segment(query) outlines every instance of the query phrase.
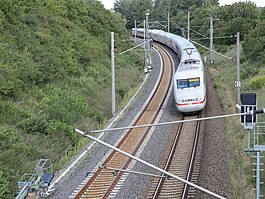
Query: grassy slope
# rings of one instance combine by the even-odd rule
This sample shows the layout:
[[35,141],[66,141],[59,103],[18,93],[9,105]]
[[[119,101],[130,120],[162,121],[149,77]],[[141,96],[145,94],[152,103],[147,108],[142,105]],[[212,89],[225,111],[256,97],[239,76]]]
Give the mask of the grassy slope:
[[[229,160],[231,172],[231,179],[233,198],[254,198],[256,193],[252,190],[255,186],[255,178],[252,176],[256,174],[252,170],[255,166],[251,164],[256,160],[252,158],[252,154],[247,154],[243,151],[246,146],[246,131],[243,129],[238,117],[234,118],[226,119],[226,135],[228,143],[229,151]],[[220,57],[216,56],[215,65],[214,67],[209,67],[209,70],[212,75],[217,92],[220,97],[221,103],[226,114],[235,113],[236,109],[235,107],[236,103],[236,90],[234,86],[234,82],[236,79],[236,64],[230,61]],[[264,100],[264,89],[256,90],[250,87],[249,86],[249,80],[251,80],[247,78],[242,80],[242,85],[241,92],[255,92],[257,95],[257,99],[258,107],[260,108],[265,106]],[[235,49],[233,48],[226,54],[230,57],[235,57]],[[241,63],[241,72],[244,71],[244,68],[249,67],[247,62],[243,62],[245,63]],[[263,179],[265,177],[263,174]],[[265,193],[265,190],[262,191]]]
[[[10,198],[15,192],[17,188],[17,182],[24,173],[33,173],[35,165],[40,158],[51,158],[58,170],[60,159],[64,159],[66,154],[70,154],[83,143],[76,134],[72,133],[73,128],[85,129],[89,128],[93,129],[101,127],[107,119],[111,117],[111,109],[110,86],[111,80],[109,51],[110,47],[109,35],[111,31],[115,31],[116,37],[115,43],[119,52],[131,45],[129,42],[123,43],[121,39],[128,38],[121,19],[118,15],[105,10],[101,4],[94,0],[89,0],[87,4],[80,0],[66,1],[68,0],[53,1],[32,0],[17,1],[2,0],[0,4],[0,71],[1,75],[0,88],[0,198]],[[137,53],[133,53],[123,57],[119,57],[116,67],[117,104],[121,103],[126,97],[127,93],[136,86],[141,76],[141,62]]]

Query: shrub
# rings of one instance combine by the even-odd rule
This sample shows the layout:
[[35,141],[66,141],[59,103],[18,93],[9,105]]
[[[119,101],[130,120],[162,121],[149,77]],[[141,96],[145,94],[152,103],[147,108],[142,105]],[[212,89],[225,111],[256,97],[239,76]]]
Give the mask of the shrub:
[[255,88],[258,89],[262,88],[265,84],[265,76],[259,76],[252,78],[250,81],[250,86]]
[[20,125],[25,132],[31,134],[35,134],[35,133],[47,135],[49,132],[49,120],[47,115],[42,115],[38,116],[32,117],[27,120],[25,120],[25,122]]
[[11,101],[0,101],[0,121],[4,124],[9,124],[13,126],[14,126],[27,118],[29,118],[31,114],[30,114],[29,110],[22,106]]
[[17,92],[19,92],[22,82],[22,81],[18,79],[15,72],[13,68],[7,65],[0,64],[0,73],[2,74],[0,80],[0,95],[4,96],[8,96],[10,97],[15,96]]
[[[127,39],[121,16],[110,11],[105,10],[102,4],[96,0],[83,1],[79,0],[68,1],[64,0],[55,1],[51,0],[1,0],[0,6],[0,92],[0,198],[12,198],[12,193],[16,193],[17,181],[22,174],[29,171],[35,160],[41,157],[56,159],[60,159],[60,155],[68,146],[75,147],[80,140],[80,136],[71,130],[76,127],[96,127],[103,124],[110,115],[110,81],[111,77],[109,52],[110,46],[109,38],[111,30],[115,32],[115,44],[122,52],[130,45],[122,45],[121,39]],[[117,98],[120,99],[119,95],[124,96],[139,78],[139,66],[132,63],[135,61],[128,61],[127,65],[123,64],[116,67],[118,84],[127,86],[118,86]],[[126,79],[120,74],[130,62],[126,70],[135,76]],[[127,60],[132,60],[134,56],[130,55]],[[7,185],[2,183],[2,178]]]
[[0,167],[0,198],[5,198],[6,195],[10,193],[10,191],[8,187],[8,180],[4,174],[4,173],[1,169]]
[[253,76],[257,74],[258,74],[258,69],[254,68],[245,68],[247,69],[242,69],[240,73],[241,73],[241,78],[244,79],[251,77],[249,76]]
[[[3,151],[7,149],[11,148],[12,143],[18,142],[19,138],[17,134],[16,134],[11,130],[4,126],[0,125],[0,147],[2,151],[3,149]],[[1,157],[1,153],[0,156]],[[0,163],[1,166],[1,162]],[[1,161],[1,159],[0,160]]]

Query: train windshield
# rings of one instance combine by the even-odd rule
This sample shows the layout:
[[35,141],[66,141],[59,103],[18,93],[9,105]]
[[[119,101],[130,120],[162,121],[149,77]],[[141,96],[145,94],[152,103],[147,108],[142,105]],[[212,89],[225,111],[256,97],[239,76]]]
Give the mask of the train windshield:
[[179,88],[183,88],[196,87],[200,86],[200,78],[198,77],[199,78],[184,79],[177,80],[177,87]]

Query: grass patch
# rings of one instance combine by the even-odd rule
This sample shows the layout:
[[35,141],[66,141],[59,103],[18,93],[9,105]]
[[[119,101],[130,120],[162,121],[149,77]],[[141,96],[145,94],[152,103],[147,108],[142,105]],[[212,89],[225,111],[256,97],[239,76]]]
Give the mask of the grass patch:
[[[232,198],[255,198],[255,193],[253,189],[255,185],[253,176],[254,174],[252,170],[254,168],[252,164],[253,163],[252,154],[246,154],[244,150],[246,143],[246,131],[243,129],[238,117],[236,118],[230,118],[225,120],[226,137],[228,144],[228,151],[229,165],[231,173],[230,179],[231,185]],[[236,113],[236,88],[234,87],[234,83],[236,79],[236,64],[229,60],[216,56],[215,65],[212,67],[208,66],[208,69],[211,75],[214,82],[214,86],[220,99],[222,108],[226,114]],[[229,52],[226,55],[232,58],[236,49],[231,48]],[[243,87],[241,92],[244,92],[244,87]],[[244,80],[242,84],[245,84]],[[260,98],[258,96],[258,101]]]
[[[52,160],[55,170],[62,168],[88,141],[71,130],[77,128],[82,130],[103,128],[106,123],[111,117],[111,96],[110,41],[110,32],[115,31],[115,47],[121,52],[133,45],[133,42],[122,42],[123,38],[129,40],[129,36],[123,25],[123,19],[119,14],[106,10],[100,2],[95,0],[87,1],[68,1],[64,0],[43,2],[43,0],[22,0],[17,3],[7,0],[2,0],[0,4],[0,21],[1,25],[0,32],[0,72],[3,77],[0,82],[0,198],[13,198],[17,190],[17,182],[24,173],[32,173],[37,162],[41,158],[47,158]],[[130,97],[130,93],[142,81],[141,58],[137,52],[133,52],[120,57],[116,65],[116,101],[118,108]]]

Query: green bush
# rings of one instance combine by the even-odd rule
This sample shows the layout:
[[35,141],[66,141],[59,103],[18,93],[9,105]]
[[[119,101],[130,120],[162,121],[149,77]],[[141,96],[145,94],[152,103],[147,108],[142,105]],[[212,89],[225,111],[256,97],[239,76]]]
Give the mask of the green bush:
[[0,72],[2,76],[1,75],[0,82],[0,95],[5,96],[10,96],[8,97],[14,96],[20,91],[21,87],[21,85],[23,82],[17,78],[17,76],[13,68],[7,65],[1,64],[0,67]]
[[242,79],[245,79],[251,77],[249,76],[253,76],[257,74],[258,74],[258,69],[256,68],[244,68],[246,69],[242,69],[240,73]]
[[26,56],[26,52],[19,52],[15,49],[8,45],[4,46],[0,44],[0,73],[2,74],[0,82],[0,96],[13,97],[18,95],[30,85],[34,84],[34,83],[39,81],[40,77],[40,73],[38,68],[31,59]]
[[[1,166],[0,168],[0,198],[5,198],[7,194],[8,195],[10,192],[10,190],[8,186],[8,179],[6,175],[3,174],[5,173],[1,170]],[[0,159],[0,163],[1,165],[1,161]]]
[[26,133],[31,134],[40,134],[47,135],[49,132],[49,119],[47,115],[41,115],[39,116],[35,116],[25,120],[20,126]]
[[[2,151],[3,149],[3,151],[8,149],[11,148],[12,143],[18,142],[19,140],[19,136],[14,132],[8,128],[4,126],[0,125],[0,147]],[[1,157],[0,159],[0,161],[2,161],[4,160],[1,160]],[[1,155],[0,153],[0,158],[1,156]],[[1,162],[0,164],[1,166]]]
[[[111,80],[110,57],[110,32],[115,31],[115,44],[119,47],[119,51],[123,51],[133,44],[123,43],[122,39],[129,39],[122,20],[120,15],[104,9],[103,5],[97,0],[84,1],[80,0],[44,0],[1,0],[0,5],[0,134],[0,198],[12,198],[17,189],[17,182],[24,173],[31,172],[39,158],[49,158],[53,161],[60,161],[66,151],[74,151],[80,142],[80,136],[71,130],[75,128],[100,128],[111,116],[110,84]],[[121,102],[121,98],[128,93],[130,89],[137,85],[141,73],[138,60],[132,57],[139,56],[133,53],[123,58],[125,64],[121,63],[116,66],[117,77],[117,105]]]
[[31,115],[31,114],[28,109],[27,109],[19,104],[8,100],[4,101],[0,100],[0,118],[1,124],[6,124],[14,126],[24,120],[30,117]]
[[252,78],[250,81],[250,86],[255,88],[258,89],[262,88],[265,84],[265,76],[259,76]]
[[48,84],[42,91],[45,95],[45,97],[41,99],[41,104],[43,109],[49,108],[55,102],[59,102],[54,107],[49,109],[46,111],[49,115],[49,117],[69,124],[73,124],[78,121],[84,116],[88,116],[90,112],[88,103],[83,95],[77,94],[76,90],[74,90],[69,86],[66,84],[65,86],[52,84]]

